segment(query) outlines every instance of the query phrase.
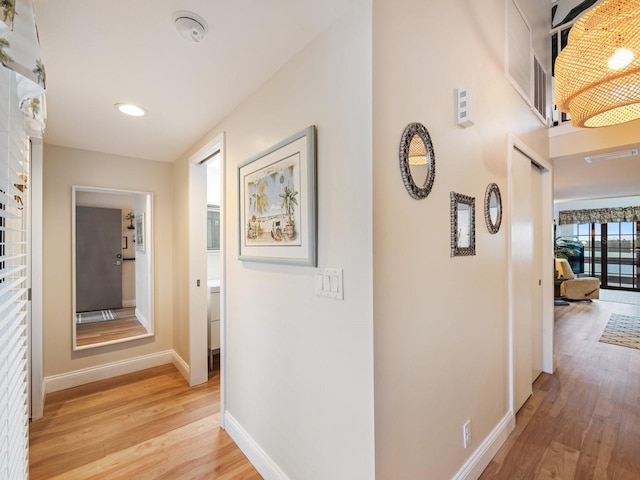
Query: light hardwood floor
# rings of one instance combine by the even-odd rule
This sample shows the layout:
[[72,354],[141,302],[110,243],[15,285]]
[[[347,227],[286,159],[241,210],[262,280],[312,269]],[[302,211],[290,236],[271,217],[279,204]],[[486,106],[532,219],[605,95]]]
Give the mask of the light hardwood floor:
[[114,310],[119,316],[118,320],[113,320],[75,325],[76,331],[76,341],[78,346],[84,346],[92,344],[128,338],[135,336],[144,335],[148,333],[145,327],[140,323],[135,315],[135,307]]
[[557,369],[554,375],[542,374],[534,384],[534,394],[517,414],[515,429],[480,478],[490,479],[631,480],[640,480],[640,350],[602,343],[599,339],[612,313],[635,316],[640,316],[640,306],[599,301],[591,303],[572,303],[568,306],[555,306],[555,352],[557,356]]
[[[227,434],[219,428],[219,375],[214,376],[207,384],[191,389],[173,366],[164,366],[47,395],[44,419],[31,423],[31,479],[160,479],[261,479]],[[482,475],[480,479],[640,480],[640,350],[599,343],[599,338],[611,313],[640,316],[640,306],[595,301],[591,303],[573,303],[565,307],[556,307],[555,345],[558,367],[555,375],[542,374],[534,384],[534,393],[517,415],[516,428]]]
[[206,384],[191,388],[171,364],[50,394],[46,397],[44,417],[30,424],[30,480],[57,479],[74,480],[103,479],[176,479],[257,480],[262,478],[231,439],[219,426],[219,373],[214,374]]

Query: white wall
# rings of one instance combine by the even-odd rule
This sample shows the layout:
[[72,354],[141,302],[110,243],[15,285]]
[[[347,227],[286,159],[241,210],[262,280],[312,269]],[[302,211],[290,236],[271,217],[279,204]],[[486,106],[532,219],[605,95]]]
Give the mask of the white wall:
[[[173,257],[172,238],[173,224],[172,203],[173,199],[172,176],[172,166],[166,163],[107,155],[98,153],[49,145],[44,145],[43,272],[44,277],[43,294],[43,319],[44,377],[59,375],[104,364],[169,350],[173,345],[172,315],[173,311]],[[155,264],[155,336],[130,342],[76,352],[72,352],[71,337],[72,322],[71,265],[71,185],[78,185],[154,192],[154,236],[156,249]]]
[[173,347],[176,352],[184,361],[188,362],[190,353],[189,340],[189,298],[188,284],[189,274],[188,255],[184,252],[188,252],[189,202],[189,171],[185,160],[172,164],[173,188],[174,192],[173,199],[173,216],[174,220],[173,237],[173,245],[180,248],[181,255],[174,255],[174,263],[173,318],[182,320],[173,322]]
[[[508,214],[507,137],[512,132],[543,158],[548,158],[548,132],[504,76],[504,0],[427,2],[416,0],[373,0],[373,114],[374,310],[376,479],[451,479],[509,414],[508,355]],[[425,124],[433,140],[436,162],[435,186],[425,200],[413,200],[405,190],[398,166],[398,148],[404,126],[415,121]],[[450,258],[450,191],[476,197],[476,256]],[[535,33],[534,46],[543,63],[549,67],[548,34],[550,18],[550,4],[536,0],[519,0]],[[488,184],[495,181],[501,189],[505,213],[500,231],[491,236],[483,221],[483,195]],[[454,89],[469,86],[474,99],[475,125],[464,130],[454,123]],[[464,450],[462,426],[471,419],[472,443]]]
[[[310,44],[209,134],[193,151],[221,132],[226,132],[226,196],[223,203],[226,220],[226,344],[226,412],[289,479],[322,480],[330,479],[369,480],[374,477],[373,438],[372,288],[371,127],[371,4],[365,0],[341,21]],[[238,192],[237,165],[311,124],[318,127],[318,238],[319,267],[344,268],[344,302],[314,295],[314,268],[243,262],[238,261]],[[185,171],[186,155],[178,164]]]
[[220,205],[221,192],[220,163],[220,156],[218,155],[215,160],[208,164],[206,168],[207,172],[207,204],[212,205]]

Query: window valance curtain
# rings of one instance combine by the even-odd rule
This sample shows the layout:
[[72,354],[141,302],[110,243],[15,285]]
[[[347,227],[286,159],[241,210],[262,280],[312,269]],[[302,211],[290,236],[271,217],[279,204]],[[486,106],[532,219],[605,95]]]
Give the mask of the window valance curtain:
[[640,206],[632,206],[628,207],[620,207],[595,209],[572,210],[559,212],[559,225],[574,224],[597,223],[601,224],[613,222],[625,222],[640,221]]
[[20,107],[25,115],[25,127],[31,136],[42,136],[45,124],[46,115],[44,99],[44,93],[46,89],[46,77],[45,68],[42,60],[33,7],[30,0],[0,0],[0,64],[11,71],[16,77],[18,99]]

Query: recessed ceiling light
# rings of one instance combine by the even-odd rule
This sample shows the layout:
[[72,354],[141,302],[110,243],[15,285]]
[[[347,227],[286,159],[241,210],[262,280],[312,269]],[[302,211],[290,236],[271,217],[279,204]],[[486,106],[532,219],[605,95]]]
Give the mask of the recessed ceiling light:
[[122,103],[118,103],[113,106],[118,109],[121,113],[132,116],[144,116],[146,113],[146,111],[140,107],[133,104]]

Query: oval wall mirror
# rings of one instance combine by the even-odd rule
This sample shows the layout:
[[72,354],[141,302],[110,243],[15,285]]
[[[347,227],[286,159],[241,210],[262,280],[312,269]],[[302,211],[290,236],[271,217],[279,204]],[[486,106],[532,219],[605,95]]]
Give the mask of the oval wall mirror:
[[410,196],[416,199],[422,199],[428,196],[433,186],[435,175],[435,156],[430,136],[426,128],[420,123],[416,122],[408,125],[405,129],[402,135],[400,146],[399,158],[401,175],[405,186]]
[[492,183],[488,185],[485,193],[484,202],[484,211],[485,221],[488,229],[491,234],[497,233],[500,229],[502,217],[502,207],[500,190],[497,184]]
[[74,315],[72,321],[73,350],[81,350],[148,337],[154,335],[153,284],[153,233],[152,193],[77,186],[72,186],[72,193],[72,302]]

